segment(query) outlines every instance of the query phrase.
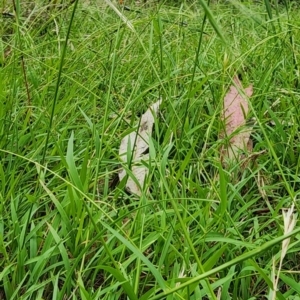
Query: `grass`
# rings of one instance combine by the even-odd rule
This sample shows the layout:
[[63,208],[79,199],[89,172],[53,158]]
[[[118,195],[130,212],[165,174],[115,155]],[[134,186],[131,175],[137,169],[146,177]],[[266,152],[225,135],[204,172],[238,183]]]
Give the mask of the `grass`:
[[[267,1],[255,4],[233,1],[229,4],[184,1],[180,4],[165,2],[143,6],[131,4],[131,12],[117,7],[119,15],[108,4],[79,1],[66,9],[56,6],[44,6],[41,1],[32,6],[16,1],[16,16],[1,18],[0,126],[0,299],[268,299],[273,286],[273,259],[279,265],[282,241],[285,237],[281,210],[294,204],[298,212],[300,151],[299,146],[299,28],[300,24],[295,4],[273,5]],[[222,169],[219,150],[223,142],[218,136],[224,125],[221,119],[222,101],[235,74],[239,74],[245,86],[253,82],[254,88],[249,118],[257,118],[252,135],[254,146],[253,153],[229,169]],[[118,182],[117,175],[122,166],[118,152],[122,138],[136,128],[139,116],[160,97],[164,99],[150,145],[149,175],[143,191],[150,189],[151,193],[137,197],[126,193],[123,182]],[[277,299],[299,299],[299,228],[296,224],[279,276]],[[13,12],[13,7],[4,1],[6,12]],[[246,161],[248,166],[241,172],[241,167]]]

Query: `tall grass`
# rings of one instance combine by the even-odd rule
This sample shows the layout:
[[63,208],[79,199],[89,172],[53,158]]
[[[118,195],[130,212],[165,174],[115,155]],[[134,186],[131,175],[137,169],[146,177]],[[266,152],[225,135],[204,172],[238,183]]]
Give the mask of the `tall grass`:
[[[5,11],[16,13],[1,20],[0,123],[0,299],[266,299],[273,288],[274,260],[279,263],[283,238],[292,237],[279,273],[277,299],[299,299],[299,226],[285,236],[281,210],[294,204],[298,212],[299,182],[299,94],[298,90],[299,18],[291,3],[275,5],[266,0],[262,3],[206,1],[174,3],[165,2],[142,4],[128,3],[129,10],[115,4],[79,1],[70,6],[47,5],[38,1],[32,6],[16,0],[15,8],[4,1]],[[255,148],[242,161],[226,170],[221,167],[219,150],[223,143],[217,137],[224,126],[221,119],[222,102],[234,74],[238,74],[245,85],[253,83],[255,92],[250,104],[251,112],[249,119],[256,118],[252,136]],[[139,116],[160,97],[164,99],[150,145],[149,175],[141,198],[126,193],[123,182],[118,182],[118,172],[122,166],[118,152],[121,139],[136,128]],[[247,167],[241,173],[241,166],[247,161]]]

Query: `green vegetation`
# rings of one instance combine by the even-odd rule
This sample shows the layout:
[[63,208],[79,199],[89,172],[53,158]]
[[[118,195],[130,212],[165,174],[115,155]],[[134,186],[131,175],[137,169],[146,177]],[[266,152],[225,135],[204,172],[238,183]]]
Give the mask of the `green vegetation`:
[[[284,231],[281,210],[294,204],[297,211],[300,188],[299,169],[300,165],[299,58],[300,22],[296,4],[256,3],[233,1],[205,4],[204,0],[178,3],[161,2],[142,6],[131,2],[129,11],[119,8],[120,15],[102,1],[79,1],[68,7],[50,6],[21,4],[16,0],[16,17],[3,13],[0,22],[0,78],[0,299],[194,299],[267,299],[273,284],[272,267],[278,268]],[[224,127],[221,117],[223,99],[236,73],[242,79],[244,87],[253,82],[254,88],[249,119],[256,118],[252,135],[254,150],[230,169],[222,169],[219,148],[225,143],[217,137]],[[121,139],[136,128],[139,116],[161,96],[163,102],[150,145],[149,175],[142,198],[130,195],[124,190],[125,183],[117,180],[121,164],[118,151]],[[296,224],[280,274],[277,299],[300,299],[299,230]],[[3,1],[5,12],[14,12],[13,8]]]

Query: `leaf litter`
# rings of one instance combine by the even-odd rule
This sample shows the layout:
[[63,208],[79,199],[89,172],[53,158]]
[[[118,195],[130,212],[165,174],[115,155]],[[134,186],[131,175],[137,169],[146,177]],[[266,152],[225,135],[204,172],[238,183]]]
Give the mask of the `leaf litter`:
[[[229,138],[229,142],[221,148],[221,163],[226,167],[236,161],[240,161],[244,156],[244,152],[252,152],[252,142],[250,138],[252,127],[246,125],[246,121],[249,110],[248,99],[253,95],[253,86],[251,85],[244,89],[238,77],[234,76],[233,80],[234,84],[230,86],[228,93],[224,96],[224,104],[222,116],[225,126],[224,130],[220,135],[221,139]],[[120,182],[127,176],[125,188],[129,193],[141,196],[143,187],[149,170],[141,161],[149,161],[149,153],[147,153],[149,146],[149,142],[155,120],[155,116],[158,112],[161,103],[160,99],[148,108],[146,112],[141,116],[138,128],[137,130],[128,134],[122,139],[119,150],[119,155],[124,167],[118,172]]]

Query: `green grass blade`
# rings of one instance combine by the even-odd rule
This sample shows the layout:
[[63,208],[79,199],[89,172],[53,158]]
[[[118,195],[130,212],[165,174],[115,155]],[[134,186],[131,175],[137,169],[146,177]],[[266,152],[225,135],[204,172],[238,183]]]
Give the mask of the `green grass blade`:
[[219,26],[216,21],[214,17],[212,12],[207,4],[204,0],[198,0],[204,10],[205,14],[207,17],[210,23],[221,40],[226,44],[227,44],[226,39],[223,33],[219,27]]
[[58,99],[59,90],[61,79],[64,62],[68,43],[75,14],[78,2],[80,1],[76,0],[74,2],[72,13],[67,31],[66,37],[64,42],[64,46],[63,46],[59,68],[57,76],[57,83],[56,81],[54,96],[52,104],[52,108],[50,117],[49,126],[47,132],[42,158],[41,164],[43,165],[45,162],[46,154],[48,149],[48,145],[53,122],[54,114],[56,106],[56,103]]

